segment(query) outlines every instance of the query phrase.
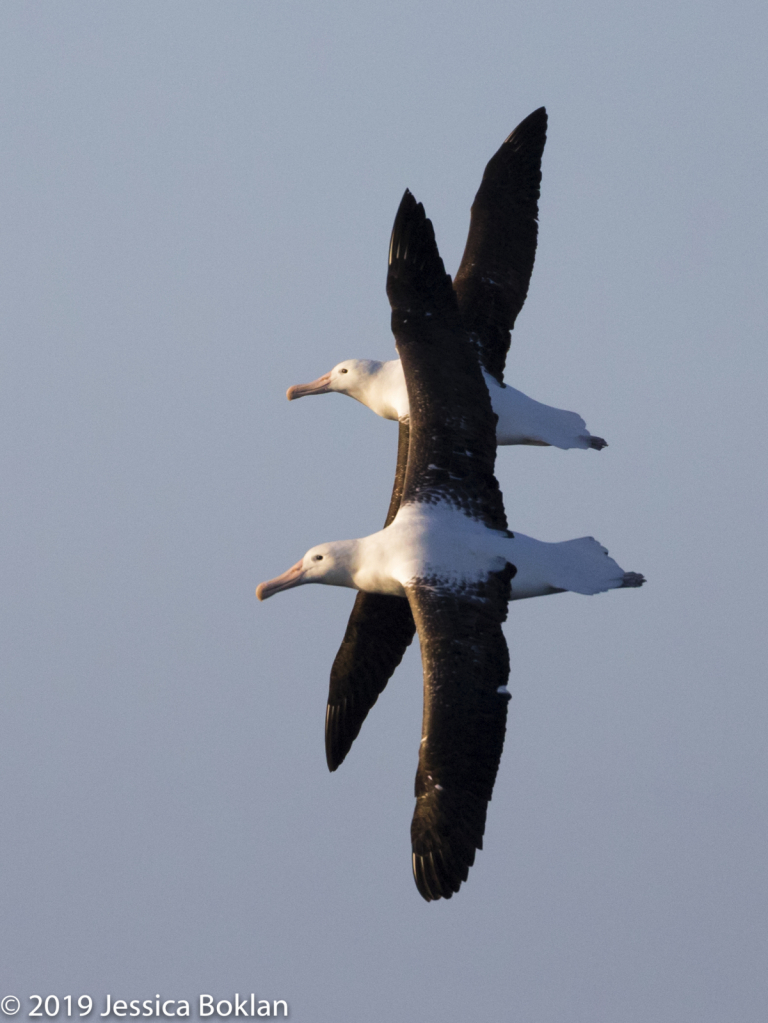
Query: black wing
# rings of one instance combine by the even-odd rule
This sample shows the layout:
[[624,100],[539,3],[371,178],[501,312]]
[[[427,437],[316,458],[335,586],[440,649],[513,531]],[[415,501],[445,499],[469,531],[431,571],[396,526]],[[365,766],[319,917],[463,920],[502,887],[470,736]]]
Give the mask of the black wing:
[[[408,601],[400,597],[358,592],[343,640],[332,667],[326,716],[325,737],[327,763],[330,771],[335,771],[343,761],[357,736],[367,715],[400,662],[415,633],[415,625]],[[385,527],[392,522],[400,506],[408,456],[409,426],[400,422],[397,464],[393,489]]]
[[[483,837],[486,814],[502,751],[507,713],[509,660],[502,631],[514,568],[509,564],[502,572],[490,574],[482,581],[457,587],[438,578],[419,578],[405,587],[421,643],[425,691],[423,734],[416,783],[417,804],[412,826],[413,864],[417,886],[424,899],[449,898],[466,878]],[[411,194],[406,191],[395,221],[391,242],[387,290],[392,308],[392,327],[405,373],[410,405],[410,445],[402,502],[446,503],[495,529],[506,529],[502,499],[493,473],[496,446],[495,419],[477,358],[461,320],[456,297],[437,250],[432,225]]]
[[546,139],[547,115],[543,107],[531,114],[515,129],[488,163],[472,207],[469,234],[461,264],[454,282],[462,317],[483,367],[501,383],[510,340],[510,333],[527,294],[536,252],[542,155]]
[[509,656],[500,624],[505,620],[513,567],[508,565],[503,572],[490,574],[486,581],[462,593],[441,589],[439,580],[418,580],[407,592],[420,637],[424,677],[424,717],[415,791],[417,801],[411,828],[413,873],[419,892],[427,901],[451,897],[466,879],[477,849],[481,849],[487,812],[503,748],[509,695],[505,687],[509,676]]
[[395,220],[390,247],[387,291],[392,309],[392,328],[405,374],[410,406],[410,444],[402,500],[432,503],[446,501],[494,529],[507,528],[502,499],[494,473],[496,446],[496,419],[477,359],[460,316],[455,293],[438,252],[432,227],[421,204],[406,190]]

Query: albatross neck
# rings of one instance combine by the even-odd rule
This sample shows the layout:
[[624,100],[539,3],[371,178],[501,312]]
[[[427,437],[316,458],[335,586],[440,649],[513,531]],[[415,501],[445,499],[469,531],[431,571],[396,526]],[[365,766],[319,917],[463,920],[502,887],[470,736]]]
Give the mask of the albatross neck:
[[407,419],[409,408],[405,380],[400,359],[383,362],[370,361],[365,375],[360,384],[347,392],[352,397],[364,404],[381,417],[392,420]]

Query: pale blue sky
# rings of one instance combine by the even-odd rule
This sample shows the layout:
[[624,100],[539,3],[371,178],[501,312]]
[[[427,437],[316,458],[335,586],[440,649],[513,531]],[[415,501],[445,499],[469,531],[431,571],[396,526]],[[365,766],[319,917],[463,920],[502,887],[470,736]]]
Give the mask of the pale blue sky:
[[[0,221],[3,677],[0,758],[0,993],[186,998],[247,992],[288,1001],[296,1023],[448,1023],[483,1018],[536,1023],[763,1023],[767,990],[765,585],[766,187],[766,11],[764,3],[434,3],[79,2],[5,0],[0,10]],[[257,606],[253,589],[321,541],[368,534],[383,523],[394,465],[397,428],[338,395],[287,404],[286,387],[315,377],[343,358],[394,356],[384,284],[390,226],[405,186],[427,207],[448,269],[456,271],[482,167],[514,125],[542,103],[549,109],[538,260],[508,362],[508,380],[537,399],[577,411],[611,444],[603,453],[505,449],[497,465],[511,527],[549,541],[594,534],[626,569],[647,574],[643,590],[517,602],[505,627],[512,658],[510,725],[485,840],[468,883],[451,902],[424,904],[411,881],[409,831],[421,714],[419,651],[411,650],[338,773],[325,769],[323,727],[328,675],[354,595],[310,586]]]

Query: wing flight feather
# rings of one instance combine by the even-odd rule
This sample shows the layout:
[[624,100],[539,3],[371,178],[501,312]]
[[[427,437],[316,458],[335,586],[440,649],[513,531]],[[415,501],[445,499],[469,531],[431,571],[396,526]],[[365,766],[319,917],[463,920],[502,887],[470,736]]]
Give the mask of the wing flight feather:
[[405,374],[410,406],[410,442],[402,501],[433,503],[444,501],[495,529],[507,528],[502,499],[494,473],[496,450],[495,416],[475,352],[460,318],[456,297],[438,251],[431,222],[426,217],[423,207],[406,189],[397,214],[392,233],[387,288],[392,310],[392,328]]
[[538,206],[541,178],[541,160],[546,139],[547,115],[543,107],[532,113],[512,132],[486,166],[482,181],[472,206],[469,233],[463,257],[454,284],[462,317],[482,366],[501,383],[510,342],[510,334],[527,294],[536,252],[538,228]]
[[[415,633],[415,625],[408,601],[400,597],[358,592],[342,643],[332,666],[326,715],[325,732],[326,759],[330,771],[335,771],[344,760],[359,732],[366,717],[399,664]],[[409,426],[400,422],[398,452],[395,479],[385,527],[393,521],[400,505],[408,456]]]
[[506,617],[513,567],[509,564],[502,572],[490,573],[485,581],[458,590],[442,586],[439,579],[420,579],[406,589],[419,633],[424,675],[424,716],[415,791],[417,801],[411,827],[413,872],[419,892],[427,901],[451,897],[466,879],[477,849],[481,849],[486,817],[503,748],[507,717],[509,664],[508,652],[501,626]]

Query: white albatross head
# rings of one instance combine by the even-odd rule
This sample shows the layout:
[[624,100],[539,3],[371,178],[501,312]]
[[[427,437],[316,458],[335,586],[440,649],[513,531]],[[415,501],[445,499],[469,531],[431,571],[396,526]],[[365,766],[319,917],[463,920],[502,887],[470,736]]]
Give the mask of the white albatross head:
[[382,367],[382,363],[374,360],[351,359],[339,363],[329,372],[310,383],[295,385],[287,389],[286,396],[289,401],[308,395],[321,394],[335,391],[355,397],[361,400],[360,396],[364,394],[370,381]]
[[256,590],[257,598],[262,601],[278,592],[309,583],[320,583],[328,585],[345,586],[354,588],[353,575],[356,564],[358,541],[349,540],[321,544],[310,549],[301,560],[279,576],[260,584]]

